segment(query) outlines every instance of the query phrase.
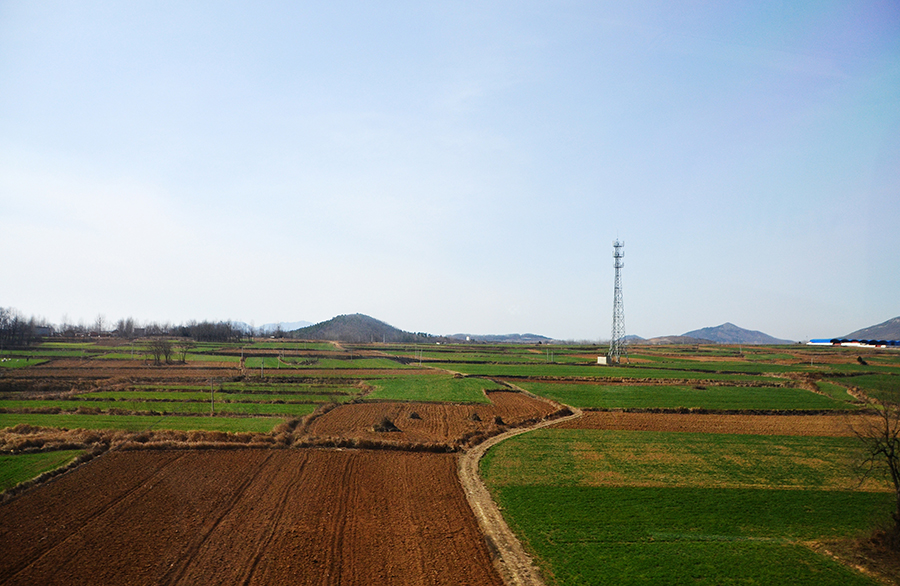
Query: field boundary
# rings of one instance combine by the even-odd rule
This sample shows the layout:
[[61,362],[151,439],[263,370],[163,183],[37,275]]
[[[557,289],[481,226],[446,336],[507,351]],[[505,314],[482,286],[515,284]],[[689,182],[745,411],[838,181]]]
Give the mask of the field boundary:
[[580,410],[570,407],[573,414],[555,419],[548,419],[526,427],[514,429],[492,437],[460,455],[458,461],[458,475],[468,502],[491,550],[495,554],[494,562],[498,572],[507,586],[546,586],[540,571],[506,522],[479,474],[479,462],[489,448],[507,439],[557,423],[578,418],[582,414]]

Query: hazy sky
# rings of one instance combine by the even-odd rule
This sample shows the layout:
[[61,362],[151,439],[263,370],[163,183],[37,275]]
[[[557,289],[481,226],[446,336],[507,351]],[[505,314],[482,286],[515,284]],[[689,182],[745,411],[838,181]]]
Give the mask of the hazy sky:
[[536,333],[563,339],[609,339],[614,281],[612,241],[625,240],[624,297],[627,333],[650,338],[728,322],[790,340],[840,335],[900,315],[900,5],[895,1],[563,2],[34,2],[0,1],[0,304],[56,322],[133,317],[139,321],[242,320],[256,325],[278,321],[321,321],[344,313],[365,313],[405,330],[435,333]]

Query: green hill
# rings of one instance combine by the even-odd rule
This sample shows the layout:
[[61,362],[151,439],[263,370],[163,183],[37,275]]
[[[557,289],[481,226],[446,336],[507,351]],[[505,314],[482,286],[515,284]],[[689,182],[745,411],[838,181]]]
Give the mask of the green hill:
[[429,342],[439,339],[428,334],[406,332],[374,318],[361,314],[337,316],[327,321],[291,331],[289,335],[293,338],[309,340],[323,340],[356,343],[379,343],[383,342],[400,343]]

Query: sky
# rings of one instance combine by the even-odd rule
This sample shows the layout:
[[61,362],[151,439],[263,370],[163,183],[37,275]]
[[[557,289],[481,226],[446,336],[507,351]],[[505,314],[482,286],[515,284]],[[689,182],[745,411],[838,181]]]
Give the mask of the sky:
[[625,242],[622,278],[626,333],[649,338],[729,323],[791,341],[841,335],[900,315],[900,4],[894,1],[768,1],[350,2],[0,1],[0,305],[56,323],[133,318],[138,321],[240,320],[255,325],[283,321],[320,322],[341,314],[364,313],[407,331],[447,334],[534,333],[565,340],[609,340],[613,315],[613,240]]

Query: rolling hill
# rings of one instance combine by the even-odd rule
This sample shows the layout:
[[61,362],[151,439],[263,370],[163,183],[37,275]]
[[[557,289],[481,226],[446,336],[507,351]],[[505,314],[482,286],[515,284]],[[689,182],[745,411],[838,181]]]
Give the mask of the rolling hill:
[[794,343],[793,341],[778,339],[758,331],[747,330],[730,323],[726,323],[716,327],[709,327],[696,330],[683,334],[684,337],[697,338],[708,340],[718,344],[750,344],[757,345],[780,344],[790,344]]
[[895,317],[882,323],[858,330],[842,337],[848,339],[863,339],[886,340],[900,340],[900,317]]
[[354,343],[389,342],[396,343],[429,342],[441,339],[427,334],[406,332],[374,318],[361,314],[339,315],[327,321],[294,330],[289,333],[290,337],[308,340],[324,340]]

